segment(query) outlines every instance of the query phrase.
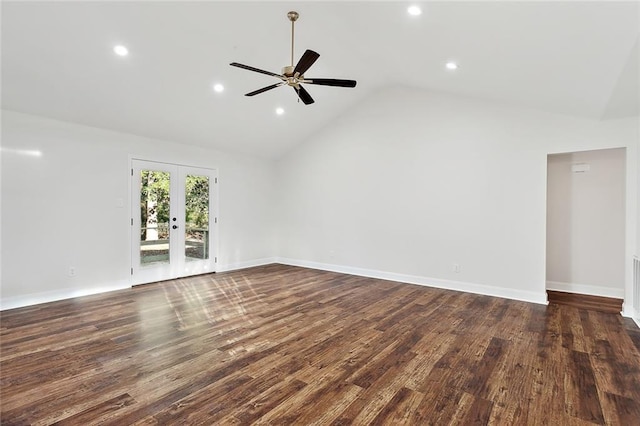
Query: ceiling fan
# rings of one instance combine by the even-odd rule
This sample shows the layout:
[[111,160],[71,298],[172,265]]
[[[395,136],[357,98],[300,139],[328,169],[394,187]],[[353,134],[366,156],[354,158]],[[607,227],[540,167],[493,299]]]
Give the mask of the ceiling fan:
[[280,86],[287,85],[294,88],[300,100],[306,105],[314,103],[314,100],[301,84],[310,84],[339,87],[348,87],[352,88],[356,86],[356,80],[333,79],[321,78],[305,78],[304,73],[313,65],[320,55],[314,51],[310,50],[306,50],[296,65],[293,67],[294,43],[294,27],[295,21],[299,18],[299,14],[295,11],[291,11],[286,15],[291,22],[291,65],[283,67],[281,74],[274,73],[246,65],[234,62],[229,65],[236,67],[272,76],[281,80],[280,82],[254,91],[244,95],[247,96],[254,96]]

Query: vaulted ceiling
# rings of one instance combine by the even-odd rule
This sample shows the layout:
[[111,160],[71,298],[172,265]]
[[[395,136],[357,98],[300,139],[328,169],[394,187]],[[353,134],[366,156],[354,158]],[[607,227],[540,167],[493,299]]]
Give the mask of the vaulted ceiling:
[[[133,2],[2,2],[2,108],[155,138],[276,158],[344,115],[384,87],[399,85],[490,100],[512,105],[595,119],[606,119],[637,115],[639,92],[638,42],[640,19],[638,2],[421,2],[421,16],[407,14],[408,2]],[[295,60],[308,48],[322,55],[305,76],[357,79],[356,89],[306,86],[317,103],[305,107],[290,87],[281,87],[250,98],[242,94],[278,82],[272,77],[228,66],[235,61],[278,73],[290,60],[290,24],[285,14],[291,9],[301,13],[296,25]],[[113,47],[120,44],[130,49],[128,57],[115,56]],[[460,66],[453,72],[444,65],[453,60]],[[211,87],[218,82],[226,89],[218,94]],[[278,106],[286,111],[280,117],[274,113]]]

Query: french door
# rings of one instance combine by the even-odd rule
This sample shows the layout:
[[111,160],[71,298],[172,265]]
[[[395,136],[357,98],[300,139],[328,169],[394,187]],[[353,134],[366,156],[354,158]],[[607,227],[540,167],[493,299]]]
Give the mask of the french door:
[[215,271],[216,256],[216,189],[217,179],[215,170],[182,166],[173,164],[136,160],[132,160],[131,180],[132,274],[133,284],[139,284],[170,279]]

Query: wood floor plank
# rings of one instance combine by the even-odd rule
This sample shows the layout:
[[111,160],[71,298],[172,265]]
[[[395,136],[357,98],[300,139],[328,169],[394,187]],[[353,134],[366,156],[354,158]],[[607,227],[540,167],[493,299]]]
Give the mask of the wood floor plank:
[[[265,392],[245,405],[239,407],[233,412],[232,416],[239,420],[241,424],[251,424],[277,406],[285,400],[303,389],[307,384],[296,379],[288,381],[284,381],[270,388]],[[222,424],[227,424],[224,418],[221,421]],[[230,418],[228,423],[233,423]]]
[[397,392],[389,402],[378,414],[373,420],[371,425],[406,424],[411,421],[413,413],[418,407],[424,396],[423,394],[404,387]]
[[602,410],[597,391],[595,379],[588,354],[578,351],[572,350],[569,366],[570,367],[565,376],[565,385],[568,391],[565,395],[565,403],[570,415],[584,420],[600,424],[604,422]]
[[3,425],[98,424],[114,425],[213,424],[381,424],[438,425],[448,424],[579,425],[593,424],[632,425],[640,418],[640,331],[634,323],[615,314],[558,304],[542,305],[276,264],[145,285],[126,290],[0,312],[0,418]]
[[465,388],[465,391],[478,397],[484,398],[490,393],[490,382],[498,363],[499,363],[507,345],[507,341],[493,337],[490,342],[481,360],[475,369]]
[[204,388],[203,391],[187,395],[186,397],[174,402],[166,407],[161,409],[156,413],[150,414],[157,423],[162,424],[174,424],[181,421],[191,424],[202,422],[207,422],[208,418],[207,411],[211,409],[211,406],[217,404],[226,397],[228,393],[244,385],[253,379],[249,376],[242,374],[231,378],[231,379],[218,384]]
[[460,400],[463,394],[462,390],[451,387],[448,384],[440,385],[434,383],[433,386],[427,387],[424,392],[420,392],[424,395],[420,403],[413,413],[409,424],[420,425],[432,425],[449,424],[459,407]]
[[298,424],[316,426],[332,424],[336,424],[336,422],[341,413],[358,398],[362,391],[361,388],[355,385],[341,382],[337,385],[329,389],[318,396],[311,405],[304,406],[303,414],[296,420]]
[[475,397],[471,406],[470,407],[461,423],[465,425],[487,425],[491,417],[491,413],[493,409],[493,402],[479,397]]
[[[284,381],[286,377],[279,372],[269,370],[247,382],[244,386],[239,386],[232,390],[222,397],[215,400],[202,412],[197,413],[207,420],[202,423],[211,424],[222,424],[220,419],[235,419],[232,414],[239,407],[243,406],[253,399],[257,398],[261,394],[276,386]],[[185,417],[176,418],[176,423],[180,423]]]
[[368,388],[377,380],[391,368],[396,368],[404,366],[417,355],[410,349],[420,340],[421,336],[419,332],[414,332],[404,337],[388,354],[369,363],[352,378],[353,383],[363,388]]
[[323,369],[321,374],[318,374],[311,382],[305,382],[295,379],[307,385],[262,416],[257,422],[260,424],[272,424],[276,423],[285,424],[305,424],[300,422],[299,418],[308,413],[303,407],[308,407],[314,411],[313,416],[317,414],[317,410],[322,410],[326,408],[318,402],[322,395],[331,391],[334,395],[340,393],[338,392],[351,384],[345,381],[344,382],[345,372],[335,368]]
[[93,422],[99,422],[106,418],[113,416],[115,411],[131,405],[135,403],[135,401],[129,394],[123,394],[102,403],[93,406],[81,412],[56,422],[52,424],[62,426],[70,425],[87,424]]
[[636,400],[615,394],[605,393],[605,396],[602,401],[603,411],[607,425],[608,424],[631,425],[640,423],[640,403]]
[[456,339],[455,335],[448,333],[436,333],[434,334],[427,334],[416,346],[415,350],[417,355],[411,362],[407,369],[408,375],[405,385],[412,390],[418,390],[424,387],[421,385],[426,382],[437,361],[443,357],[448,352],[451,345]]

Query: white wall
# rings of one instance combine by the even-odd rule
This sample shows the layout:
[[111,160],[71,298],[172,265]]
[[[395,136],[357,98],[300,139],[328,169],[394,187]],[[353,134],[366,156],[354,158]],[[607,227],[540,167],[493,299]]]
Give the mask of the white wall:
[[[547,289],[564,291],[608,297],[624,298],[625,288],[625,149],[607,149],[573,153],[550,155],[548,161],[547,218]],[[590,170],[582,173],[571,172],[574,164],[587,164]]]
[[[636,244],[633,253],[636,257],[640,258],[640,137],[639,137],[636,151],[637,153],[637,160],[638,170],[636,182],[636,190],[638,193],[636,216],[636,231],[637,235]],[[634,298],[635,306],[631,307],[629,303],[625,303],[627,304],[626,314],[633,317],[640,328],[640,302],[640,289],[636,286],[634,281],[635,277],[630,273],[632,282],[629,286],[629,292],[635,292]],[[640,116],[638,116],[637,120],[640,124]],[[638,48],[640,48],[640,44],[638,44]],[[629,232],[633,232],[630,229]]]
[[[625,222],[633,221],[633,237],[627,236],[625,257],[630,258],[629,248],[635,246],[637,119],[600,122],[570,118],[423,91],[397,88],[382,91],[280,160],[277,167],[277,185],[281,203],[279,253],[285,263],[296,264],[540,302],[545,302],[546,166],[548,153],[615,147],[629,147],[632,160],[628,161],[627,196],[633,199],[625,215]],[[460,264],[460,273],[452,270],[453,263]]]
[[[5,111],[2,117],[2,284],[2,308],[68,295],[129,286],[129,207],[116,207],[118,197],[127,200],[129,155],[217,169],[220,177],[220,270],[272,261],[276,255],[284,262],[533,301],[545,302],[546,192],[547,154],[607,148],[627,147],[625,234],[625,299],[631,290],[631,257],[636,251],[638,216],[638,118],[593,122],[427,92],[398,88],[381,91],[274,164],[258,159],[138,137]],[[19,156],[12,150],[41,149],[42,157]],[[87,235],[100,235],[103,243],[88,251]],[[79,269],[77,278],[66,276],[71,263]],[[452,272],[453,262],[460,265],[460,273]],[[99,230],[114,223],[106,233]],[[625,300],[625,313],[632,309]]]
[[[273,162],[252,157],[235,155],[66,123],[3,110],[2,121],[2,226],[1,301],[2,309],[71,296],[130,286],[129,195],[129,157],[135,157],[217,169],[219,178],[219,243],[218,270],[230,269],[272,261],[275,251],[273,221],[274,214],[273,191],[274,175]],[[20,150],[37,150],[43,153],[39,157],[21,154]],[[77,268],[77,277],[68,277],[69,265]],[[124,199],[124,207],[118,207],[118,199]]]

